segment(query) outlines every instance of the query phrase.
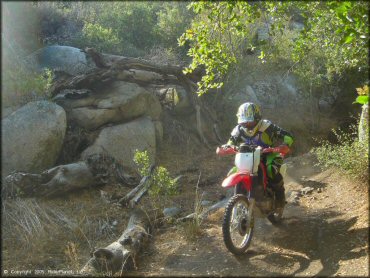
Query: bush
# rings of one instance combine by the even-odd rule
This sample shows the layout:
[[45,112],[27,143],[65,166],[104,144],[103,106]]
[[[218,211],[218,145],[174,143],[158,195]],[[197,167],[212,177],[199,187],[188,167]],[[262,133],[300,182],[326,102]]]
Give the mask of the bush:
[[3,83],[2,94],[3,107],[15,106],[22,105],[26,104],[27,102],[44,99],[48,99],[53,78],[53,74],[51,70],[46,70],[41,73],[37,73],[31,72],[24,67],[21,66],[17,67],[7,67],[3,72]]
[[[149,190],[149,196],[157,199],[163,196],[171,196],[176,194],[178,190],[177,189],[177,184],[176,179],[172,179],[167,169],[161,166],[157,166],[153,174],[152,180],[152,184]],[[145,176],[149,175],[150,161],[147,151],[140,151],[136,150],[134,157],[134,161],[139,168],[139,172],[141,176]]]
[[[368,150],[369,146],[368,139],[360,142],[357,135],[357,125],[352,125],[349,132],[345,132],[341,130],[333,131],[339,143],[340,144],[333,144],[328,141],[321,141],[321,146],[314,148],[311,152],[316,154],[319,162],[318,165],[327,168],[333,168],[338,170],[342,173],[351,177],[366,181],[368,180],[368,157],[369,159]],[[367,127],[367,138],[368,136],[368,125]]]
[[193,13],[186,8],[187,2],[141,2],[119,1],[106,1],[104,2],[39,2],[34,6],[38,12],[42,28],[41,37],[44,42],[70,45],[81,48],[93,47],[103,52],[120,55],[135,57],[141,57],[147,54],[151,48],[160,47],[176,51],[182,57],[186,57],[187,48],[177,48],[177,38],[188,28],[193,17]]
[[93,23],[85,22],[85,24],[82,31],[83,35],[82,39],[86,45],[93,46],[99,51],[103,51],[115,53],[119,53],[123,50],[120,47],[122,43],[117,36],[113,31],[112,28],[106,28],[97,23]]

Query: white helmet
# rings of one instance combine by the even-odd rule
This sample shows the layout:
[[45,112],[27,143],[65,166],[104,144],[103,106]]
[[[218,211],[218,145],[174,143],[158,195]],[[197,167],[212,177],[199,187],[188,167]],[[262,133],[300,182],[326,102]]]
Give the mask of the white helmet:
[[260,125],[262,117],[261,116],[261,112],[259,106],[253,103],[249,102],[242,104],[238,109],[237,117],[238,119],[238,124],[242,126],[246,131],[249,136],[253,136],[258,129]]

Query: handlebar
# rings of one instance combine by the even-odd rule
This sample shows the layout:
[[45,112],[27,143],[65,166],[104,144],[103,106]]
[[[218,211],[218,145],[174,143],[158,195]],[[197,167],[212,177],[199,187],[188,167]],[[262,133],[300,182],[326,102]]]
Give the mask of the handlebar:
[[[283,145],[276,147],[272,147],[264,148],[262,149],[262,153],[270,153],[274,152],[279,153],[283,157],[288,153],[290,152],[290,148],[289,147],[285,145]],[[235,154],[239,152],[239,147],[235,146],[230,146],[228,147],[217,147],[216,152],[216,154],[221,156]]]
[[216,152],[216,154],[221,156],[226,155],[234,154],[238,153],[238,147],[234,146],[231,146],[227,147],[217,147]]

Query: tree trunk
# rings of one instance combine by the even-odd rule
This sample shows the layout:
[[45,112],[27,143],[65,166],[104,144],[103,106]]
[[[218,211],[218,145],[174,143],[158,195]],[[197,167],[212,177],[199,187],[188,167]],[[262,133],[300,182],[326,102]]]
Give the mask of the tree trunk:
[[364,142],[368,141],[369,137],[369,108],[368,104],[364,104],[362,107],[362,111],[359,124],[358,134],[358,138],[360,142]]
[[133,266],[136,270],[138,265],[137,258],[138,254],[146,244],[148,242],[150,235],[150,224],[149,219],[145,212],[135,208],[132,213],[127,226],[120,238],[104,248],[100,248],[94,251],[90,259],[81,270],[81,274],[94,274],[103,272],[104,273],[112,275],[120,271],[120,276],[122,276],[124,270],[129,270]]

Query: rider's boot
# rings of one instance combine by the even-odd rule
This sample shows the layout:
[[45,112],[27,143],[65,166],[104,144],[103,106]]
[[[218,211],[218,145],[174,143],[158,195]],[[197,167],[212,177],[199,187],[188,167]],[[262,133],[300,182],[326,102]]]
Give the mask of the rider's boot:
[[272,188],[275,192],[276,202],[276,211],[283,210],[286,203],[285,195],[285,191],[283,179],[281,179],[277,182],[272,182],[270,183]]
[[283,210],[286,203],[285,194],[285,190],[283,182],[281,182],[281,184],[277,187],[275,191],[276,201],[276,209],[277,211],[281,210],[281,211]]

